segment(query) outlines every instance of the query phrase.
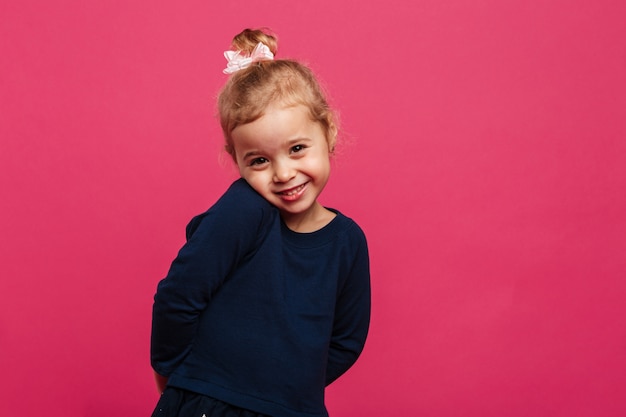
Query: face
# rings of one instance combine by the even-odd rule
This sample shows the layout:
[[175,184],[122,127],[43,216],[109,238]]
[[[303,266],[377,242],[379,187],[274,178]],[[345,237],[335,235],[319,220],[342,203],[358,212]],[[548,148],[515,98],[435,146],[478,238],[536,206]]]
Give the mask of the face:
[[307,108],[301,105],[284,107],[280,106],[271,106],[262,117],[253,122],[236,127],[231,134],[240,175],[263,197],[278,208],[284,221],[289,225],[313,224],[329,214],[316,200],[328,181],[330,170],[329,147],[323,130],[320,124],[311,120]]

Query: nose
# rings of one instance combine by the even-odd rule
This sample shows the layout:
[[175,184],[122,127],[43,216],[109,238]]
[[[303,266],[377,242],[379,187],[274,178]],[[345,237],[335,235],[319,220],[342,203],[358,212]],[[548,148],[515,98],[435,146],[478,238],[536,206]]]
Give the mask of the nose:
[[274,162],[274,170],[273,181],[279,183],[283,183],[287,182],[293,178],[294,178],[296,171],[294,168],[292,163],[288,160],[284,161],[279,160]]

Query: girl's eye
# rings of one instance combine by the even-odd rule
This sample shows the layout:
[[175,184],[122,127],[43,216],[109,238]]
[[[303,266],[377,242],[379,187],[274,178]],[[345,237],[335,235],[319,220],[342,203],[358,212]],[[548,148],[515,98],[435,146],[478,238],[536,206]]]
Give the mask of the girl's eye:
[[249,162],[249,164],[250,166],[261,165],[267,162],[267,159],[262,157],[257,158],[253,159]]
[[296,153],[300,152],[305,149],[305,146],[303,145],[296,145],[292,147],[291,150],[292,153]]

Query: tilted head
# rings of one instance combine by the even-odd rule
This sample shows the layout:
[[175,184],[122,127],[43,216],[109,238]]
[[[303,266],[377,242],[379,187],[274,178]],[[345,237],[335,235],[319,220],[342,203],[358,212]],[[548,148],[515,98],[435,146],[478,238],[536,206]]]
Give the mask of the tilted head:
[[[273,105],[279,104],[283,106],[304,105],[309,111],[311,120],[319,123],[324,131],[330,152],[334,150],[337,133],[336,117],[329,105],[322,89],[312,71],[306,66],[294,60],[273,60],[265,59],[253,63],[249,66],[234,72],[227,81],[218,98],[218,109],[222,128],[226,142],[225,149],[231,156],[235,157],[231,133],[238,126],[252,122],[262,117],[266,109]],[[266,45],[274,56],[277,50],[277,38],[267,31],[246,29],[232,39],[232,48],[245,56],[251,54],[259,43]]]

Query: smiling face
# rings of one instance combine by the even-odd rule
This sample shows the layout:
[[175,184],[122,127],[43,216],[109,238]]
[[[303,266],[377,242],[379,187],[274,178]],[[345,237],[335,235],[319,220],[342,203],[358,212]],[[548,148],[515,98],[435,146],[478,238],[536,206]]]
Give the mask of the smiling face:
[[293,230],[307,232],[317,230],[332,220],[334,214],[319,204],[317,199],[328,181],[330,170],[329,148],[326,136],[320,124],[311,120],[308,110],[303,104],[294,106],[272,106],[266,110],[262,117],[252,122],[236,127],[231,134],[234,150],[234,154],[241,176],[265,199],[278,208],[285,223]]

